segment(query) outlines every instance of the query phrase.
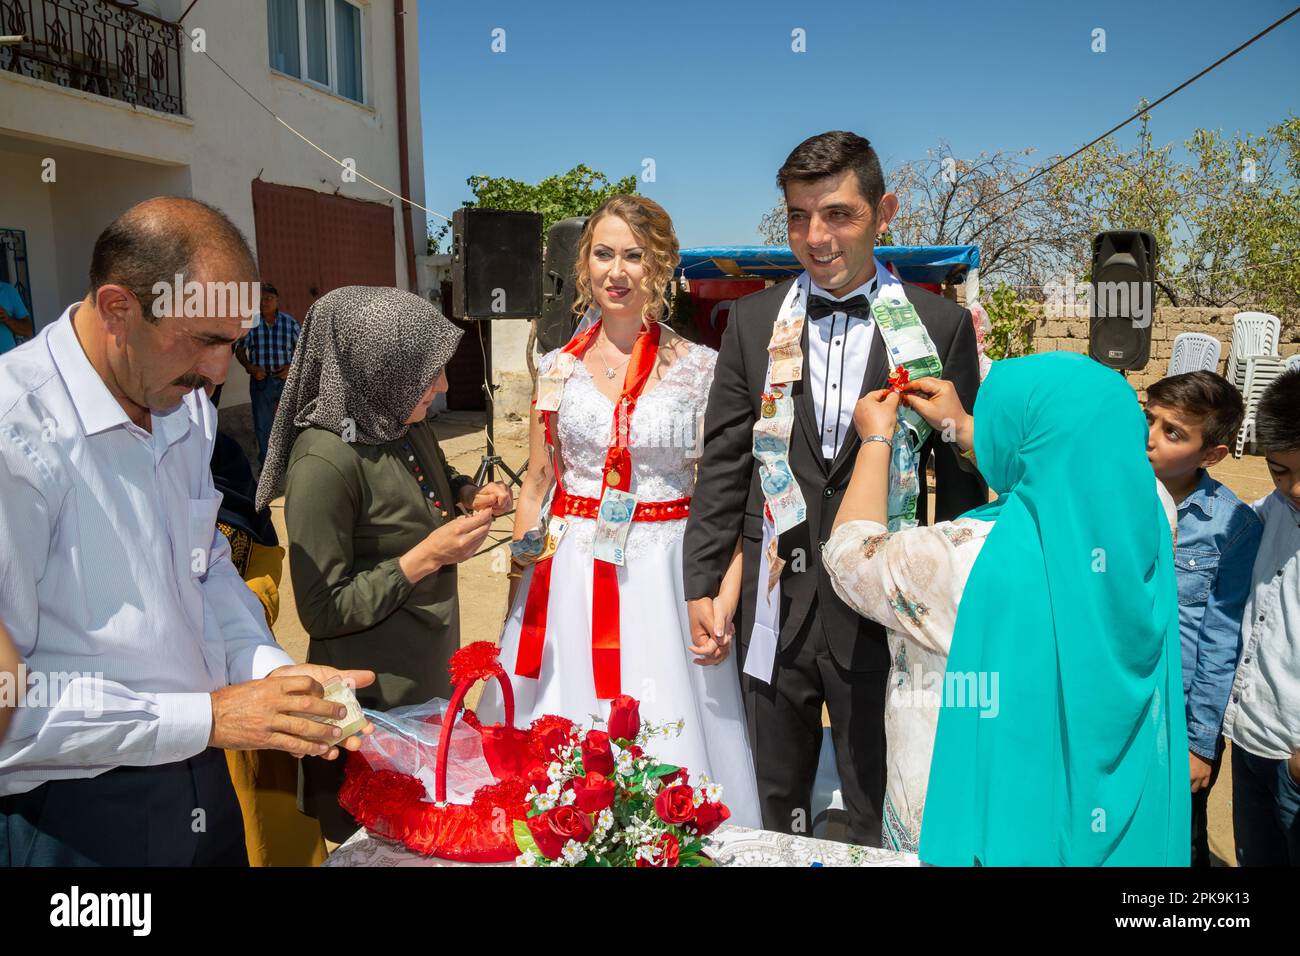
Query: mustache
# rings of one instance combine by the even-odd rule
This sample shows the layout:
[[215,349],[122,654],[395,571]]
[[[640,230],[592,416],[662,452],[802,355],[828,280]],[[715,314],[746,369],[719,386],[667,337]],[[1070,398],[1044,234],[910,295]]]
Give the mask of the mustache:
[[182,386],[191,389],[198,388],[207,389],[211,387],[216,387],[206,377],[196,374],[187,374],[175,380],[172,385]]

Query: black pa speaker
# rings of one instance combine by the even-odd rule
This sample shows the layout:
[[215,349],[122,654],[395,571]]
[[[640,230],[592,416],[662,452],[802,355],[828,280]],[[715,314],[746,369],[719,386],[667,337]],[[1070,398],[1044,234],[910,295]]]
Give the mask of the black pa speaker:
[[540,213],[463,207],[453,212],[452,261],[452,308],[454,318],[474,320],[503,319],[533,319],[541,314],[542,217]]
[[576,290],[576,268],[579,242],[588,217],[570,217],[555,223],[547,233],[543,271],[543,307],[537,330],[538,347],[545,353],[565,345],[573,335],[578,317],[572,311]]
[[1089,353],[1092,358],[1114,369],[1128,371],[1142,369],[1149,362],[1155,298],[1156,243],[1152,233],[1135,230],[1113,230],[1101,233],[1094,238],[1091,293]]

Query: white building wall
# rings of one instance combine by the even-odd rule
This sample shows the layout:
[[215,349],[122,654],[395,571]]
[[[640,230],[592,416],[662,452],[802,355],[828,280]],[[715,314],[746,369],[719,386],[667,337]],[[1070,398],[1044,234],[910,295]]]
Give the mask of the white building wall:
[[[16,170],[17,197],[6,196],[0,209],[0,225],[26,229],[34,294],[43,322],[55,318],[64,305],[85,295],[85,276],[95,236],[114,216],[141,199],[164,194],[190,195],[222,208],[256,246],[251,189],[254,178],[388,204],[394,209],[396,277],[399,287],[408,285],[405,238],[398,201],[360,179],[345,183],[340,167],[281,125],[183,38],[182,62],[185,117],[172,116],[4,72],[0,73],[0,171]],[[186,17],[185,30],[203,29],[207,52],[272,111],[335,157],[354,160],[358,170],[397,193],[401,191],[394,46],[394,0],[364,2],[363,39],[366,104],[362,105],[269,69],[266,0],[204,0]],[[418,66],[417,0],[405,0],[406,77],[411,200],[424,205]],[[247,377],[233,361],[222,406],[248,402]],[[424,251],[424,213],[412,213],[418,283]],[[40,158],[47,155],[57,158],[59,174],[55,183],[40,182]],[[177,0],[156,0],[157,12],[173,20],[187,4]]]

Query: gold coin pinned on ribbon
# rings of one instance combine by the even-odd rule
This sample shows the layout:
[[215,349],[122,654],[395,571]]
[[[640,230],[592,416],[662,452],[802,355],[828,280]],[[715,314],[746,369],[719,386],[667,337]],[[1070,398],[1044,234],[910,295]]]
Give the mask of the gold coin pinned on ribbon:
[[616,486],[620,483],[621,479],[620,473],[617,469],[613,469],[606,476],[607,483],[612,486]]
[[775,416],[776,412],[776,405],[775,401],[769,399],[762,402],[762,417],[767,418],[771,418]]

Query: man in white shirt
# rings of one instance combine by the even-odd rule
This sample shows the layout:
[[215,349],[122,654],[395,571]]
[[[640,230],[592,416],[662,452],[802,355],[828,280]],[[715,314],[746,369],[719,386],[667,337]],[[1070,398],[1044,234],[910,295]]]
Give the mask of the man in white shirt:
[[[242,297],[220,295],[225,283],[256,282],[256,264],[241,233],[220,211],[194,200],[163,197],[131,207],[103,231],[94,246],[88,295],[30,341],[0,358],[0,612],[24,663],[27,692],[0,747],[0,865],[246,865],[242,821],[221,749],[275,749],[333,759],[359,745],[358,737],[339,741],[335,727],[299,716],[338,717],[342,708],[324,700],[322,682],[340,671],[294,663],[269,634],[261,605],[236,572],[215,521],[221,497],[214,489],[209,464],[217,427],[217,414],[202,389],[224,381],[233,344],[243,333]],[[158,294],[178,278],[206,291],[200,298]],[[375,679],[369,671],[340,672],[360,687]]]

